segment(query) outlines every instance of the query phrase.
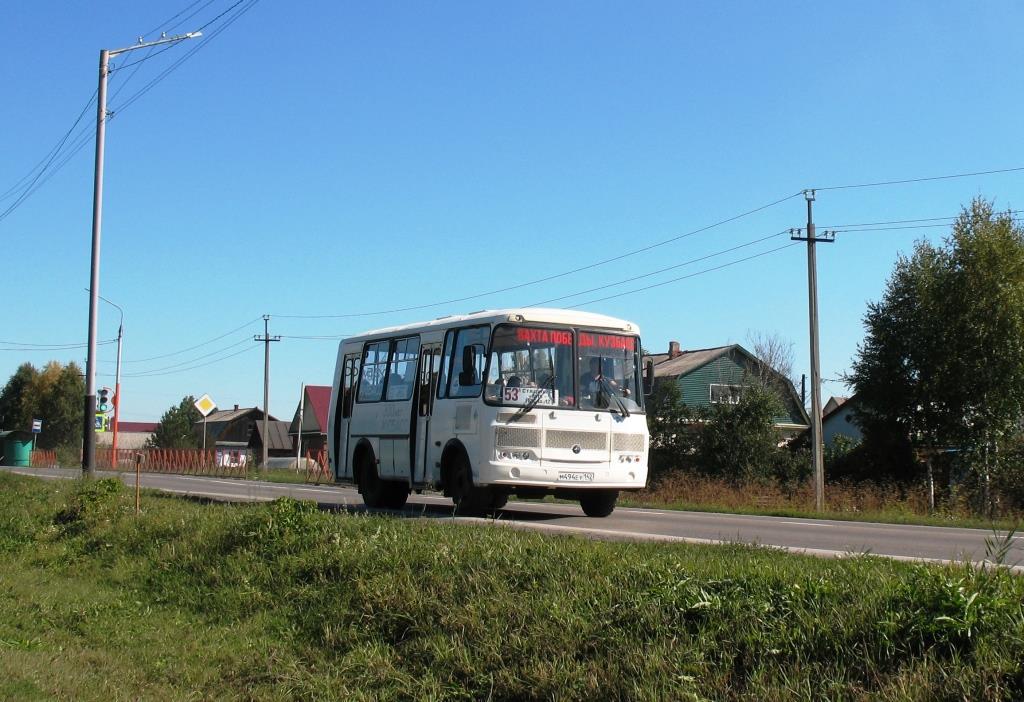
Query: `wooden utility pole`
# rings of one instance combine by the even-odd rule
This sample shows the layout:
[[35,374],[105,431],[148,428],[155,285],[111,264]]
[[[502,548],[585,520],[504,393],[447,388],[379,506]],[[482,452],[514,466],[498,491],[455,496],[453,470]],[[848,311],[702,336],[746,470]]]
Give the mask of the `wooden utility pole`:
[[281,336],[275,336],[271,337],[269,334],[269,315],[263,315],[263,319],[265,324],[265,332],[263,336],[255,336],[254,340],[260,342],[264,342],[265,346],[264,381],[264,397],[263,406],[264,416],[263,420],[262,455],[262,469],[266,470],[268,459],[269,417],[269,393],[270,343],[281,340]]
[[804,190],[807,208],[807,230],[795,229],[790,231],[792,241],[807,241],[810,348],[811,376],[811,423],[810,430],[812,465],[815,482],[816,511],[822,512],[824,508],[824,486],[820,382],[819,325],[817,291],[816,258],[815,244],[819,242],[826,243],[834,242],[835,232],[824,231],[821,237],[817,237],[813,218],[814,190]]

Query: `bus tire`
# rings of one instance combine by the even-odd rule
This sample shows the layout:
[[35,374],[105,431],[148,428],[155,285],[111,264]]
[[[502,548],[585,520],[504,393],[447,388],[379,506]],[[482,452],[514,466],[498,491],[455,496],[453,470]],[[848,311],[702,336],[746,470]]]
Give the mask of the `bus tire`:
[[596,490],[584,492],[580,495],[579,502],[585,514],[589,517],[603,518],[609,516],[614,511],[619,491],[617,490]]
[[372,508],[388,507],[387,500],[389,485],[379,477],[375,459],[370,451],[365,451],[362,455],[360,471],[360,490],[365,506]]
[[383,506],[390,509],[398,510],[403,508],[407,501],[409,496],[409,490],[406,483],[399,481],[382,481],[385,491],[383,499]]

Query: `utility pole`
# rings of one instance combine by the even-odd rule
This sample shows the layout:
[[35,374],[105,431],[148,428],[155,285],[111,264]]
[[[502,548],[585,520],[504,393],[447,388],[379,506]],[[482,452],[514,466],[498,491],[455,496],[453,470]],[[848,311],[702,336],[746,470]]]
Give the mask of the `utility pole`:
[[812,464],[815,481],[816,510],[820,512],[824,510],[824,486],[820,381],[819,326],[817,295],[816,255],[815,244],[819,242],[826,243],[834,242],[835,232],[825,231],[820,238],[816,234],[813,218],[813,203],[815,199],[815,190],[804,190],[807,207],[807,230],[790,229],[792,241],[807,241],[809,313],[811,373],[811,424],[810,429]]
[[263,423],[262,454],[262,468],[266,470],[268,458],[269,404],[269,373],[270,343],[274,341],[280,341],[282,337],[278,336],[271,337],[269,334],[269,323],[270,315],[263,315],[263,319],[265,324],[265,332],[263,336],[255,336],[254,340],[260,342],[264,342],[265,346],[264,381],[264,395],[263,408],[264,414]]
[[86,385],[82,467],[84,477],[95,477],[95,449],[96,441],[94,424],[96,408],[96,384],[95,380],[99,289],[99,271],[100,257],[105,129],[108,114],[106,106],[109,59],[120,54],[143,48],[180,41],[201,36],[201,31],[165,38],[150,42],[142,42],[130,47],[112,50],[102,49],[100,53],[97,99],[97,118],[95,152],[94,191],[92,225],[88,346],[86,369]]
[[300,389],[300,403],[299,407],[297,431],[296,464],[296,472],[300,471],[301,447],[302,428],[304,416],[304,400],[305,386],[302,382]]

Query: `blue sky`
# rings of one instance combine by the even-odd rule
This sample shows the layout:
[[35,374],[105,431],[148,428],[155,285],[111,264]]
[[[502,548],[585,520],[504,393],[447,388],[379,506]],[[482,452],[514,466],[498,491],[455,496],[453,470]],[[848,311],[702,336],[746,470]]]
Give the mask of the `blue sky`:
[[[284,315],[349,314],[435,303],[539,279],[670,239],[807,188],[1021,167],[1019,69],[1024,5],[1005,3],[258,3],[122,112],[125,101],[198,44],[186,42],[137,65],[113,71],[107,132],[101,293],[126,309],[123,419],[153,420],[184,395],[208,393],[223,407],[262,402],[262,354],[252,337],[271,313],[271,333],[289,336],[272,347],[271,413],[290,419],[301,382],[329,384],[337,342],[298,336],[327,336],[486,308],[521,306],[634,278],[605,292],[563,299],[567,306],[685,275],[787,244],[785,236],[648,278],[657,270],[805,223],[802,198],[615,262],[532,286],[427,310],[340,319],[295,319]],[[0,193],[21,179],[66,133],[95,87],[99,49],[129,46],[144,32],[200,11],[175,31],[193,30],[227,10],[235,0],[69,3],[47,1],[11,5],[1,26],[5,99],[0,107]],[[0,341],[45,344],[85,342],[92,187],[92,142],[0,223],[7,297]],[[808,372],[806,252],[797,247],[584,308],[638,321],[647,349],[679,340],[685,349],[743,342],[752,331],[792,340],[797,373]],[[942,239],[944,228],[841,233],[834,244],[819,247],[822,377],[836,379],[850,365],[867,302],[878,299],[898,255],[920,238]],[[1024,208],[1024,172],[819,193],[815,211],[818,225],[948,217],[977,195],[995,199],[998,207]],[[0,350],[0,381],[24,361],[84,360],[84,351]],[[100,338],[116,336],[117,312],[104,304]],[[113,346],[102,346],[99,371],[113,373]],[[154,359],[254,323],[194,350]],[[844,393],[840,382],[825,382],[822,396]],[[115,61],[115,68],[145,57],[140,51]],[[94,124],[95,109],[87,110],[80,128]],[[244,4],[208,27],[207,37]]]

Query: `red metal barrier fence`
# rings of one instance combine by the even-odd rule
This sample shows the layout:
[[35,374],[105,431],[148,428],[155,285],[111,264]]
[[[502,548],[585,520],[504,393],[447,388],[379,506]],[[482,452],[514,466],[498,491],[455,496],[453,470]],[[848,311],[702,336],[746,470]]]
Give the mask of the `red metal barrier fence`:
[[31,452],[30,459],[31,468],[58,468],[58,460],[55,450],[48,450],[36,449]]
[[306,452],[305,471],[306,469],[305,480],[308,483],[333,482],[333,477],[330,471],[328,458],[326,448],[321,448],[314,453],[308,450]]
[[136,449],[118,449],[116,453],[110,448],[96,448],[96,467],[105,470],[134,470],[136,458],[140,457],[140,468],[142,472],[197,475],[225,477],[245,477],[247,473],[246,465],[242,462],[224,460],[218,461],[217,451],[210,449],[164,449],[158,448]]

